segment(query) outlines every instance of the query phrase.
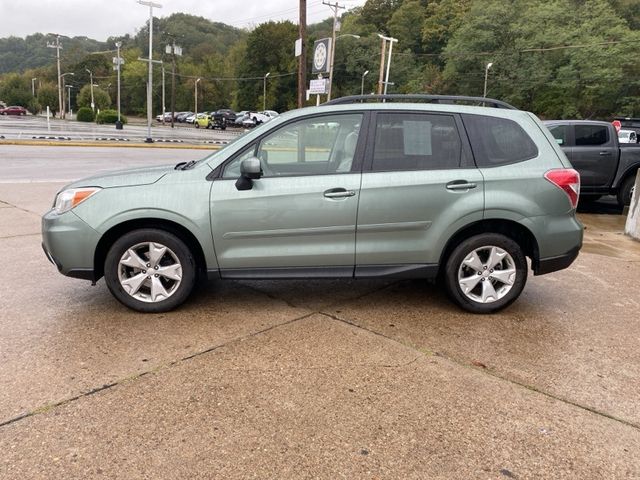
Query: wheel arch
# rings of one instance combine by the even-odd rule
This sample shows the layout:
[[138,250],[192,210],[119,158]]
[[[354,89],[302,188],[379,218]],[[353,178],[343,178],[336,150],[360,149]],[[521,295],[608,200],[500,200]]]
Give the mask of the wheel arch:
[[439,263],[439,275],[441,275],[446,264],[447,260],[455,248],[466,239],[472,236],[484,233],[496,233],[501,234],[515,241],[522,248],[524,255],[531,259],[534,272],[538,269],[539,259],[539,247],[536,239],[532,232],[526,227],[516,221],[503,219],[485,219],[467,225],[458,230],[448,241],[445,246],[441,255]]
[[182,240],[186,244],[193,254],[196,261],[197,269],[200,274],[206,273],[207,265],[203,249],[199,242],[193,233],[182,225],[170,220],[153,218],[144,218],[125,221],[112,227],[103,234],[96,247],[94,254],[94,279],[97,280],[104,275],[104,263],[109,249],[118,238],[132,231],[147,228],[152,228],[166,231],[175,235]]

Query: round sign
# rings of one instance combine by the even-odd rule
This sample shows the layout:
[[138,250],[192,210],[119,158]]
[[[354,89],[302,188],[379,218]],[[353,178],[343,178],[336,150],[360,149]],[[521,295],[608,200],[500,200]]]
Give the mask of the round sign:
[[622,126],[620,121],[618,120],[614,120],[612,123],[613,126],[615,127],[616,131],[620,131],[621,127]]
[[326,63],[327,57],[327,46],[323,43],[318,43],[315,49],[314,54],[314,66],[316,70],[320,71],[324,70],[324,67]]

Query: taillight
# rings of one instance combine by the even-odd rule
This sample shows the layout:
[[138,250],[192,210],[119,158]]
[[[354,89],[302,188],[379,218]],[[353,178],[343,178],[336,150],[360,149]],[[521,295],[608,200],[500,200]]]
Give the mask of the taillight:
[[572,208],[576,209],[580,190],[580,175],[575,169],[554,169],[546,172],[544,176],[546,179],[564,191],[567,195],[571,204]]

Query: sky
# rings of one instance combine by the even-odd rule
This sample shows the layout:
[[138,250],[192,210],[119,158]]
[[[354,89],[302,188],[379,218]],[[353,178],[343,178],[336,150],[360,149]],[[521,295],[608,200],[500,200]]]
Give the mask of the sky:
[[[133,34],[146,23],[149,16],[149,8],[138,4],[135,0],[0,0],[0,37],[14,36],[23,37],[37,32],[44,33],[56,33],[68,36],[84,36],[102,41],[111,36]],[[201,16],[213,21],[249,29],[261,23],[271,20],[291,20],[297,24],[299,0],[152,0],[162,5],[160,9],[154,9],[154,17],[163,17],[179,12]],[[315,23],[332,15],[332,10],[320,0],[307,0],[307,23]],[[350,8],[363,5],[366,0],[339,0],[340,4]]]

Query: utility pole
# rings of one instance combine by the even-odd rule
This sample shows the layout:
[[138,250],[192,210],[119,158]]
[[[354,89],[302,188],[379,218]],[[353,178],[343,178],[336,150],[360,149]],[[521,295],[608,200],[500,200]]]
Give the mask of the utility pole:
[[333,4],[329,2],[323,1],[323,5],[329,6],[332,10],[334,14],[332,33],[332,37],[330,57],[329,72],[329,80],[328,95],[327,100],[331,100],[332,88],[333,72],[335,52],[336,35],[336,31],[340,29],[338,18],[338,11],[341,9],[346,9],[346,7],[338,4],[337,2]]
[[378,95],[382,94],[383,85],[384,77],[384,62],[386,50],[386,41],[383,36],[380,36],[382,40],[382,41],[380,68],[378,85],[378,89],[377,93]]
[[194,86],[195,89],[194,94],[194,101],[195,99],[194,106],[194,111],[196,120],[197,122],[198,106],[198,84],[201,80],[201,78],[197,78],[195,81]]
[[305,93],[306,89],[306,19],[307,7],[306,0],[300,0],[299,13],[299,36],[301,47],[301,52],[298,58],[298,103],[297,101],[298,108],[302,108],[304,104],[306,97]]
[[164,126],[165,122],[165,110],[166,112],[165,103],[165,68],[163,63],[162,68],[162,123]]
[[37,77],[31,79],[32,87],[32,96],[35,97],[35,80],[37,80]]
[[141,5],[148,6],[150,15],[149,20],[149,58],[143,60],[148,62],[147,102],[147,128],[148,134],[145,143],[153,143],[153,139],[151,137],[152,111],[152,97],[153,75],[153,28],[153,8],[162,8],[162,5],[154,2],[142,0],[137,0],[137,3]]
[[55,44],[47,42],[47,48],[56,48],[57,66],[58,87],[59,111],[60,118],[64,118],[63,117],[64,106],[62,96],[63,96],[62,89],[61,79],[60,56],[60,50],[62,49],[62,45],[60,43],[60,35],[54,34],[56,37],[56,42]]
[[95,112],[94,94],[93,89],[92,71],[86,68],[85,69],[90,75],[90,82],[91,102],[91,107],[94,112]]
[[269,71],[263,78],[263,111],[267,110],[266,109],[266,86],[267,78],[269,77],[270,73]]
[[120,48],[122,44],[121,42],[116,42],[115,45],[117,49],[117,57],[112,60],[117,65],[113,68],[117,70],[117,103],[118,119],[116,123],[116,129],[122,129],[121,114],[120,89],[120,81],[121,65],[125,62],[120,56]]
[[176,65],[176,56],[182,56],[182,48],[175,44],[175,39],[172,39],[172,44],[165,47],[165,52],[172,55],[172,76],[171,99],[171,110],[172,114],[171,121],[171,127],[174,128],[175,108],[175,87]]

